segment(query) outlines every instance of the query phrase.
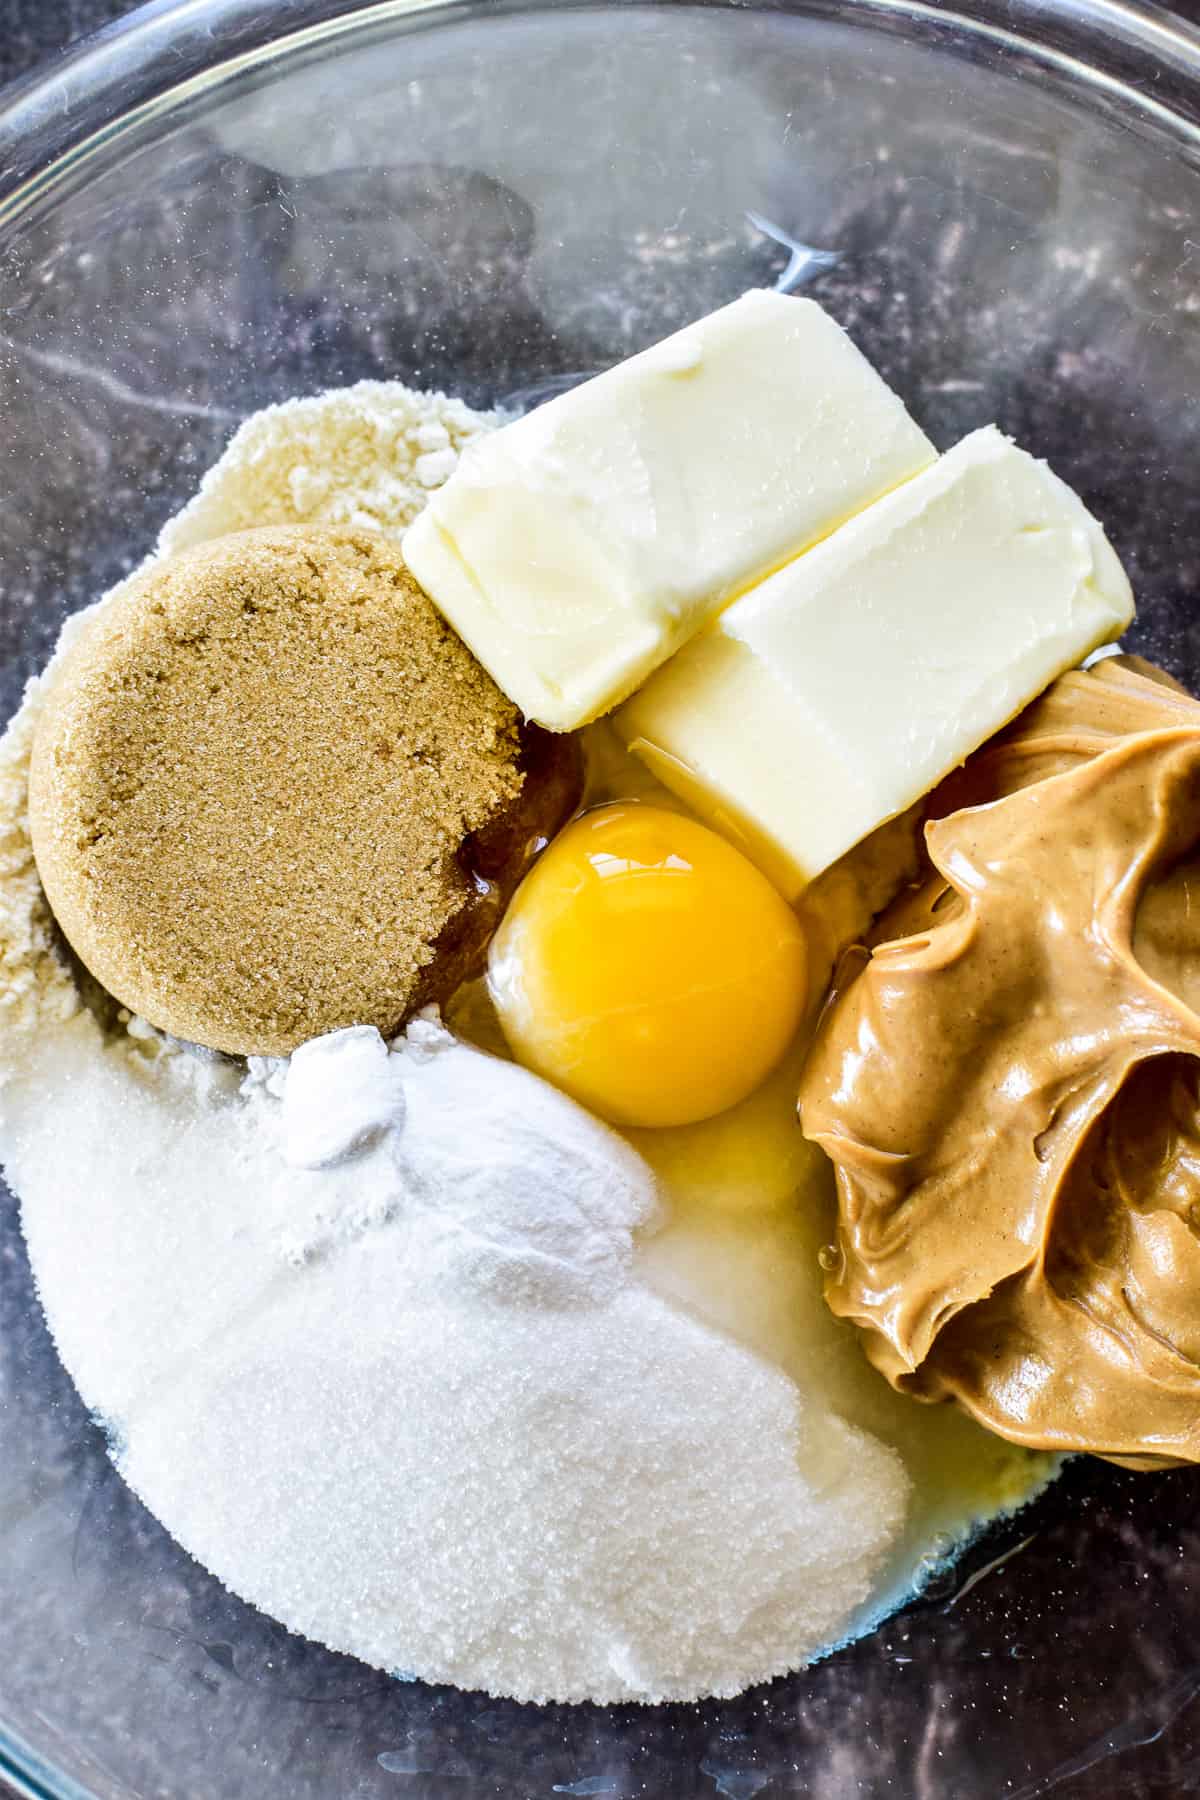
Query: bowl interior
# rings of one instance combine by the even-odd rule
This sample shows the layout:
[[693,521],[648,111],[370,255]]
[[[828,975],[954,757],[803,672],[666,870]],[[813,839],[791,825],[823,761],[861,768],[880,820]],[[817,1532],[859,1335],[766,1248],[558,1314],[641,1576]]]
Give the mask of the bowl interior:
[[[1105,5],[1057,7],[1040,44],[1024,28],[1043,8],[977,6],[974,23],[927,6],[815,4],[788,6],[384,6],[348,15],[239,61],[213,29],[208,69],[77,147],[67,108],[56,167],[0,204],[0,703],[6,717],[69,612],[137,563],[242,417],[268,402],[369,376],[452,389],[474,403],[540,399],[757,284],[811,293],[848,327],[941,447],[992,419],[1051,462],[1106,522],[1140,594],[1136,646],[1200,686],[1200,135],[1185,117],[1200,96],[1200,43],[1173,40],[1185,76],[1145,101],[1098,68]],[[0,1208],[0,1762],[52,1794],[265,1796],[499,1795],[947,1795],[994,1793],[1171,1794],[1199,1765],[1192,1590],[1200,1575],[1194,1480],[1075,1465],[1049,1497],[986,1540],[955,1575],[862,1645],[740,1700],[680,1709],[536,1709],[394,1681],[294,1638],[230,1597],[172,1544],[123,1487],[51,1347],[33,1295],[10,1197]],[[283,3],[254,11],[281,33],[295,22]]]

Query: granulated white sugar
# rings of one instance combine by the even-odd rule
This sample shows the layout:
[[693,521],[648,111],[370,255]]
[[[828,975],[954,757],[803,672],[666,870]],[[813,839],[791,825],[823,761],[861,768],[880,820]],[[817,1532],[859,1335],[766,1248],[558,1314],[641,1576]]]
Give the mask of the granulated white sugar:
[[[676,1221],[678,1134],[661,1134],[655,1167],[532,1078],[451,1043],[436,1022],[420,1021],[389,1059],[380,1043],[353,1047],[373,1098],[349,1100],[313,1049],[299,1053],[291,1117],[286,1064],[238,1065],[175,1045],[135,1020],[109,1031],[82,1005],[53,943],[30,852],[24,799],[29,743],[42,692],[36,683],[0,745],[0,1143],[56,1345],[86,1401],[108,1425],[121,1473],[172,1534],[227,1586],[295,1630],[382,1667],[528,1700],[658,1701],[727,1693],[799,1665],[838,1641],[878,1603],[904,1532],[912,1482],[895,1450],[840,1415],[865,1379],[855,1342],[822,1312],[814,1256],[779,1260],[738,1177],[735,1117],[706,1140],[705,1180],[729,1170],[745,1248],[786,1269],[785,1285],[741,1288],[738,1257],[702,1211]],[[455,403],[368,384],[275,410],[245,425],[195,502],[162,537],[167,549],[240,525],[348,518],[401,530],[451,453],[488,421]],[[654,1246],[685,1242],[689,1281]],[[782,1089],[744,1113],[748,1133],[768,1103],[787,1119]],[[883,1390],[880,1414],[919,1412]],[[301,1114],[326,1106],[325,1129],[305,1130]]]

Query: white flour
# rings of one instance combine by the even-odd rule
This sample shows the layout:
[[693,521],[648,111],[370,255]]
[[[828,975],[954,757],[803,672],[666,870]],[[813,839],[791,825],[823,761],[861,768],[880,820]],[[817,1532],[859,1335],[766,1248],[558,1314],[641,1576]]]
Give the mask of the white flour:
[[435,489],[449,477],[462,451],[474,438],[501,421],[500,415],[474,412],[458,399],[413,391],[398,383],[364,381],[320,396],[296,399],[251,416],[236,433],[220,460],[204,477],[197,495],[162,531],[158,548],[166,555],[230,531],[265,525],[293,524],[366,526],[399,537]]
[[[51,947],[25,825],[25,777],[38,684],[0,745],[0,1141],[51,1330],[84,1399],[108,1423],[122,1474],[178,1540],[229,1587],[298,1631],[379,1666],[525,1699],[655,1700],[727,1693],[801,1664],[842,1637],[902,1530],[910,1484],[897,1454],[832,1413],[820,1377],[804,1386],[746,1343],[641,1279],[638,1245],[655,1223],[655,1182],[634,1152],[532,1077],[450,1042],[435,1024],[420,1021],[390,1058],[361,1035],[346,1053],[308,1047],[292,1064],[242,1067],[184,1050],[137,1023],[106,1037]],[[462,442],[488,422],[457,404],[366,384],[251,420],[162,543],[172,548],[241,524],[354,517],[400,530]],[[367,1094],[340,1078],[354,1064]]]

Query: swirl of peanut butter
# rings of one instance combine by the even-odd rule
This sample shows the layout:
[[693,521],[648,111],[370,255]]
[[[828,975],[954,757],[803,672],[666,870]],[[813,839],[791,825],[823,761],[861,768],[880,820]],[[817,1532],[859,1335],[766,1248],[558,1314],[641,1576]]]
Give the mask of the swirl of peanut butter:
[[936,795],[926,833],[928,874],[881,915],[867,946],[846,954],[802,1080],[801,1126],[832,1158],[837,1172],[839,1261],[825,1285],[828,1304],[863,1330],[868,1355],[896,1388],[927,1401],[951,1398],[995,1432],[1030,1447],[1094,1453],[1139,1468],[1200,1459],[1200,705],[1158,672],[1122,659],[1066,675]]

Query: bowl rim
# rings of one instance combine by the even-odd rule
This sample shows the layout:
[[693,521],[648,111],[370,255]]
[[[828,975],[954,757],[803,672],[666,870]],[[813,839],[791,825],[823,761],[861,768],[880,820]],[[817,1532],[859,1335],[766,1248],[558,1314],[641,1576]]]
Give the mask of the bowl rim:
[[[1167,129],[1200,160],[1200,27],[1148,0],[883,0],[291,0],[264,7],[263,0],[147,0],[123,18],[79,41],[51,64],[0,92],[0,236],[120,140],[227,81],[370,28],[423,29],[467,20],[475,23],[554,12],[558,17],[635,9],[647,13],[776,13],[901,32],[919,31],[929,43],[971,36],[1005,53],[1019,67],[1025,62],[1100,92],[1113,104]],[[90,1792],[0,1720],[0,1780],[20,1800],[90,1800]]]
[[43,73],[35,72],[0,95],[0,233],[114,142],[238,75],[368,28],[392,26],[404,30],[554,11],[557,16],[608,11],[771,12],[923,35],[929,42],[974,36],[1020,63],[1030,63],[1087,86],[1106,101],[1170,131],[1200,159],[1200,27],[1149,0],[938,0],[287,0],[278,8],[258,0],[151,0],[70,48]]
[[58,1770],[39,1752],[0,1720],[0,1800],[35,1800],[95,1800],[94,1796],[71,1777]]

